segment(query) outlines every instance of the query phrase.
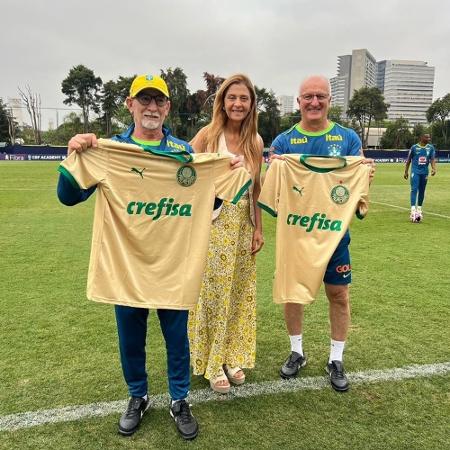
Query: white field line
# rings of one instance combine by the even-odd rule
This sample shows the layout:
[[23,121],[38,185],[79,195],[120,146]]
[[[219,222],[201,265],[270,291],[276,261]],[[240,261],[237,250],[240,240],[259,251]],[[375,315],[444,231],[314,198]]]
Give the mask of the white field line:
[[[0,431],[10,431],[52,423],[74,421],[91,417],[99,417],[124,412],[128,400],[94,403],[85,405],[69,406],[55,409],[43,410],[0,416]],[[307,390],[331,389],[327,377],[302,377],[290,380],[281,380],[249,384],[238,387],[232,387],[230,393],[226,395],[217,394],[208,389],[195,390],[189,394],[189,403],[195,404],[213,401],[228,401],[234,399]],[[398,381],[422,377],[441,376],[450,373],[450,362],[425,365],[416,365],[399,368],[348,373],[352,386],[364,384],[391,381]],[[161,409],[168,408],[169,400],[168,394],[150,396],[150,404],[152,409]]]
[[[410,211],[410,208],[403,207],[386,203],[374,201],[370,200],[370,203],[377,204],[406,211]],[[435,216],[443,218],[450,219],[450,216],[448,216],[436,213],[425,211],[425,215],[430,216]]]

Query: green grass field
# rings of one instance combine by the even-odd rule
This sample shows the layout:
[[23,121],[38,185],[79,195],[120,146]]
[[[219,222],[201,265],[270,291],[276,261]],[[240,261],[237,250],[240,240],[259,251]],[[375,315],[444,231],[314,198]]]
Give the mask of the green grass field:
[[[1,162],[0,167],[0,312],[0,417],[26,412],[126,399],[127,395],[120,368],[113,308],[86,300],[85,289],[90,247],[93,201],[71,208],[60,205],[56,197],[57,163],[35,162]],[[139,431],[131,438],[122,438],[115,432],[119,413],[99,417],[0,432],[0,449],[85,449],[212,448],[393,449],[450,449],[450,374],[353,385],[349,392],[339,395],[329,387],[208,402],[194,405],[193,410],[200,424],[200,435],[194,442],[184,442],[177,434],[166,409],[155,409],[145,416]],[[450,164],[438,165],[438,174],[429,180],[424,207],[425,219],[421,224],[409,224],[409,183],[402,179],[403,168],[400,164],[379,165],[371,191],[371,204],[368,218],[352,223],[352,326],[345,354],[347,372],[385,370],[399,367],[450,362],[449,292],[450,224]],[[275,220],[264,213],[265,247],[258,257],[258,308],[257,361],[255,369],[247,372],[247,384],[279,381],[278,369],[290,350],[280,307],[271,302],[271,286],[274,264]],[[306,309],[304,347],[309,359],[302,377],[322,377],[329,350],[327,303],[322,291],[316,302]],[[165,352],[158,322],[151,314],[148,343],[148,370],[152,395],[166,393]],[[192,391],[209,387],[201,377],[192,377]]]

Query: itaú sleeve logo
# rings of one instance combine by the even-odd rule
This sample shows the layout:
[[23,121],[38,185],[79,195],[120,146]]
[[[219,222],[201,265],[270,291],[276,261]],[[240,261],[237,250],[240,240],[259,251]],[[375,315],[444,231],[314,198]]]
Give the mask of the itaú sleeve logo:
[[192,205],[176,203],[173,198],[161,198],[157,203],[153,202],[135,201],[129,202],[127,206],[127,213],[130,215],[138,215],[145,214],[149,216],[153,216],[151,220],[157,220],[162,216],[192,216]]
[[328,219],[325,213],[321,213],[315,212],[311,217],[306,215],[294,214],[290,213],[287,217],[287,225],[295,225],[306,228],[306,232],[311,232],[315,228],[319,230],[330,231],[341,231],[342,227],[342,221],[338,220]]

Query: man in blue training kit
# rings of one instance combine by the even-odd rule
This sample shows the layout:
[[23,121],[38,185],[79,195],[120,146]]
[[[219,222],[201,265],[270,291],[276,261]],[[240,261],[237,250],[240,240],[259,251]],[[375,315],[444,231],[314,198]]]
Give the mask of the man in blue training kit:
[[419,143],[413,145],[409,152],[405,168],[404,178],[408,179],[409,166],[411,165],[411,173],[410,182],[411,186],[410,201],[411,207],[410,220],[413,222],[420,222],[423,218],[422,207],[428,178],[429,168],[431,162],[431,174],[433,177],[436,173],[435,152],[434,146],[430,144],[431,138],[429,134],[421,135]]
[[[138,428],[143,415],[149,406],[145,347],[149,309],[115,305],[115,313],[118,331],[121,364],[125,380],[131,397],[126,410],[119,420],[119,433],[126,436],[132,435]],[[150,147],[158,151],[171,152],[174,147],[181,146],[189,152],[193,151],[188,143],[174,137],[163,124],[170,110],[169,92],[165,81],[158,76],[142,75],[135,78],[131,86],[129,96],[126,100],[126,105],[133,117],[134,123],[123,133],[112,138],[116,141]],[[174,419],[178,430],[184,439],[194,439],[198,432],[198,425],[190,410],[190,406],[186,400],[190,385],[190,357],[187,330],[188,310],[157,309],[161,328],[166,342],[169,388],[171,397],[170,414]],[[85,190],[74,187],[68,178],[60,174],[57,191],[59,199],[63,204],[71,206],[87,200],[95,191],[96,186]],[[74,137],[68,143],[68,153],[82,151],[89,147],[95,147],[97,142],[94,134],[82,134]]]
[[[300,122],[275,138],[270,148],[271,158],[283,158],[279,155],[292,153],[331,156],[362,156],[362,147],[360,139],[354,131],[328,120],[327,116],[331,101],[331,92],[329,80],[322,76],[310,76],[302,82],[297,100],[301,114]],[[326,368],[332,387],[339,392],[347,391],[349,387],[343,364],[343,352],[350,322],[349,284],[351,283],[351,270],[349,250],[350,237],[348,229],[329,261],[324,278],[325,291],[329,302],[329,312],[331,331],[331,344],[329,360]],[[306,365],[306,357],[303,352],[302,330],[303,326],[304,305],[296,303],[286,303],[284,307],[285,320],[291,343],[291,353],[280,369],[280,376],[285,379],[295,377],[301,368]],[[365,159],[365,163],[373,164],[373,160]],[[373,178],[374,167],[369,176]]]

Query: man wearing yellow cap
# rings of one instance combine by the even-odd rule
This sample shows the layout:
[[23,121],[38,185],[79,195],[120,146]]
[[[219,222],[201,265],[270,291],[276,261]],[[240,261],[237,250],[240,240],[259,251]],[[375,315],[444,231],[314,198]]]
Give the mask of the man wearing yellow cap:
[[[175,138],[163,124],[170,110],[169,92],[166,83],[161,77],[153,75],[140,75],[135,78],[130,89],[130,94],[126,101],[126,106],[132,115],[134,123],[122,134],[115,136],[111,139],[124,143],[129,143],[152,148],[157,152],[185,151],[192,152],[191,146],[185,141]],[[115,305],[115,312],[118,330],[120,354],[123,373],[131,397],[127,408],[119,420],[119,433],[126,436],[132,435],[138,428],[143,415],[149,406],[145,347],[149,309]],[[190,406],[186,401],[190,385],[190,359],[187,332],[188,310],[157,309],[162,332],[166,341],[169,389],[171,397],[170,414],[173,418],[179,432],[184,439],[194,439],[198,432],[198,425],[190,410]],[[86,200],[95,191],[96,185],[86,190],[74,187],[66,177],[61,174],[58,183],[58,196],[61,202],[71,206]],[[97,146],[97,137],[93,134],[83,134],[73,137],[68,144],[68,154]]]

